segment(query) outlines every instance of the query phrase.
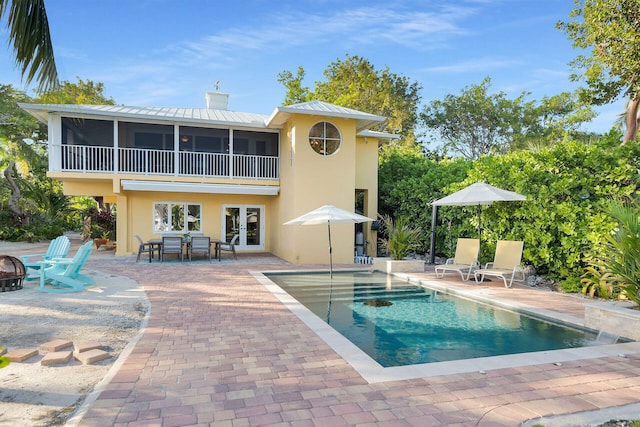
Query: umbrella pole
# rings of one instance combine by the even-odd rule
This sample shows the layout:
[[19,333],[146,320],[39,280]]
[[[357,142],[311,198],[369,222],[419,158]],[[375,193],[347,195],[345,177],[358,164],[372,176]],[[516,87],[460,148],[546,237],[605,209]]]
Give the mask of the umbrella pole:
[[478,221],[478,235],[479,241],[481,238],[481,217],[480,219],[481,211],[481,206],[479,203],[477,207]]
[[430,264],[435,264],[436,240],[436,228],[437,224],[438,206],[432,204],[432,216],[431,229],[430,254]]
[[330,279],[332,279],[332,252],[331,237],[330,226],[330,222],[328,222],[328,232],[329,246],[330,264]]

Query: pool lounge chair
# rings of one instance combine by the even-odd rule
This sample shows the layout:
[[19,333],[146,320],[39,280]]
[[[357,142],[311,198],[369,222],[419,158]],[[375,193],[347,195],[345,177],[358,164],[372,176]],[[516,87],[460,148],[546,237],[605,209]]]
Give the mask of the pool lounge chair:
[[445,264],[437,265],[435,268],[436,278],[443,278],[445,273],[448,271],[452,271],[460,273],[462,280],[469,280],[471,274],[474,268],[479,267],[478,258],[480,243],[479,239],[459,238],[457,241],[456,250],[454,258],[448,258]]
[[[524,270],[520,264],[523,250],[524,242],[520,241],[497,241],[496,251],[493,262],[486,264],[484,268],[475,271],[474,276],[477,283],[483,282],[485,276],[494,276],[503,279],[505,287],[510,288],[514,280],[523,281],[525,280]],[[520,275],[521,279],[515,279],[516,275]],[[509,282],[506,281],[509,276]]]
[[[73,259],[60,258],[42,262],[42,267],[40,271],[40,286],[38,290],[42,292],[57,293],[76,292],[84,290],[84,286],[94,285],[95,281],[90,277],[80,273],[80,271],[91,253],[93,242],[89,241],[81,246],[78,250]],[[47,283],[53,285],[50,287],[45,287]]]
[[[35,254],[20,256],[28,274],[30,269],[39,273],[43,261],[62,258],[66,257],[70,248],[70,240],[65,236],[60,236],[51,241],[46,253],[44,254]],[[25,277],[26,280],[34,280],[39,278],[39,274]]]

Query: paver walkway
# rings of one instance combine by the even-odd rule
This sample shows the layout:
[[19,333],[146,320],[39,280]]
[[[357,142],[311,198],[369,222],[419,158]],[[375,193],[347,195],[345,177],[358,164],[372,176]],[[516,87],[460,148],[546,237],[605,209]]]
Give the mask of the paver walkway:
[[[297,268],[271,256],[242,257],[238,260],[208,263],[134,263],[135,257],[91,257],[86,267],[132,278],[142,283],[151,303],[150,319],[144,334],[113,379],[89,408],[80,422],[80,426],[293,426],[514,426],[539,417],[593,410],[640,402],[640,354],[549,364],[425,378],[369,384],[351,367],[250,275],[249,271]],[[581,316],[581,300],[564,295],[525,289],[507,289],[486,285],[491,291],[557,310],[569,310],[571,316]]]

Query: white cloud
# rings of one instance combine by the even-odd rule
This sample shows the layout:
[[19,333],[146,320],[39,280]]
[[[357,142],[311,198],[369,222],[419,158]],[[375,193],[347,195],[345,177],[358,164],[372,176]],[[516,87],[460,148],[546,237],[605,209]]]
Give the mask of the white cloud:
[[433,73],[453,73],[482,72],[505,68],[520,64],[520,62],[516,60],[497,59],[489,58],[483,59],[479,59],[461,62],[452,64],[425,68],[421,71]]

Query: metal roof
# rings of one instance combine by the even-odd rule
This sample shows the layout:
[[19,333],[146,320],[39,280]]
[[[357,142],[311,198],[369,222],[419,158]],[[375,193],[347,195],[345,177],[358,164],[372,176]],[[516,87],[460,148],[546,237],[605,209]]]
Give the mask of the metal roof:
[[[316,100],[287,106],[277,107],[270,116],[252,113],[239,112],[223,109],[194,108],[152,107],[142,107],[115,105],[42,104],[34,104],[20,103],[19,106],[44,123],[48,123],[48,113],[62,113],[80,115],[100,116],[106,118],[149,120],[168,122],[246,127],[263,129],[280,128],[289,118],[293,114],[315,115],[351,119],[356,120],[356,129],[360,132],[373,125],[384,121],[385,117],[379,116]],[[391,134],[380,133],[376,135],[372,133],[362,136],[368,136],[384,138],[394,138]]]
[[291,114],[295,114],[318,115],[330,117],[336,117],[356,120],[356,129],[359,131],[367,128],[377,123],[383,122],[387,118],[336,105],[321,101],[315,100],[313,101],[286,106],[277,107],[267,121],[267,125],[280,126],[287,121]]
[[376,138],[382,140],[393,140],[400,139],[400,135],[383,132],[365,129],[357,133],[357,136],[362,137],[369,137]]
[[47,123],[48,113],[54,112],[98,116],[113,118],[125,118],[143,120],[154,120],[185,123],[202,124],[214,124],[228,126],[237,126],[267,129],[265,122],[269,116],[258,114],[219,109],[195,108],[151,107],[140,107],[109,105],[84,105],[62,104],[26,104],[22,103],[18,105],[43,122]]

